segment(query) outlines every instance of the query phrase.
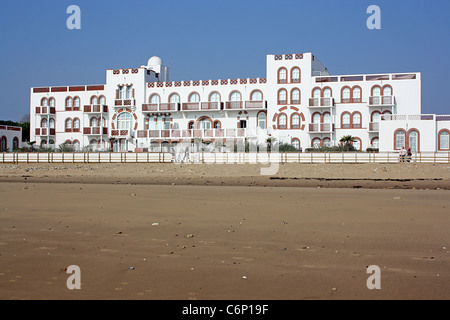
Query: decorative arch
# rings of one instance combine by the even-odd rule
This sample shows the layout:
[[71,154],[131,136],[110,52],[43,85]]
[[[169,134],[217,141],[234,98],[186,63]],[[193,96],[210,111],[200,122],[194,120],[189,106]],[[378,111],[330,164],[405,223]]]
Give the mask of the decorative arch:
[[[295,67],[291,68],[291,83],[301,83],[301,69],[298,67]],[[296,76],[298,72],[298,77],[296,77]]]
[[201,116],[203,117],[199,117],[195,122],[195,129],[202,129],[199,126],[200,122],[204,121],[205,120],[209,121],[210,123],[210,128],[214,128],[214,123],[212,119],[210,117],[206,116]]
[[0,152],[6,152],[7,148],[8,150],[7,143],[7,138],[6,136],[2,136],[0,140]]
[[[264,123],[263,128],[261,129],[266,129],[267,127],[267,111],[259,111],[257,114],[257,127],[261,127],[260,125]],[[263,116],[264,114],[264,118],[263,120]],[[264,119],[264,122],[263,121]]]
[[[441,129],[438,133],[438,150],[441,151],[450,151],[450,130],[446,129]],[[446,133],[447,135],[447,145],[441,148],[442,138],[442,136]]]
[[371,96],[374,96],[374,91],[377,87],[380,91],[380,97],[382,94],[382,90],[381,86],[377,85],[373,85],[375,86],[372,86],[371,91]]
[[[348,129],[352,127],[352,116],[349,111],[344,111],[346,112],[341,113],[341,128],[344,129]],[[344,116],[345,116],[348,115],[349,119],[348,123],[344,123]]]
[[406,149],[412,148],[410,138],[412,133],[416,133],[417,135],[417,149],[412,151],[416,152],[420,152],[420,132],[419,130],[415,128],[412,128],[408,130],[406,136],[407,136],[406,141],[406,145],[407,145]]
[[[288,104],[287,97],[287,90],[284,88],[280,88],[277,93],[277,99],[278,105],[283,105]],[[285,100],[281,100],[283,99],[282,92],[284,95]]]
[[394,95],[392,86],[388,84],[384,85],[381,89],[381,95],[384,96],[384,93],[385,89],[390,89],[391,93],[391,96]]
[[[258,89],[254,89],[256,90],[251,91],[250,96],[250,101],[262,101],[264,100],[264,96],[262,91]],[[260,93],[261,97],[261,99],[259,100],[253,100],[253,95],[256,93]]]
[[[400,128],[394,131],[394,150],[399,150],[403,147],[407,148],[407,142],[406,144],[407,139],[407,135],[405,130]],[[398,137],[400,134],[400,132],[403,136],[403,144],[398,143],[400,142],[398,138]]]
[[[362,99],[362,88],[358,85],[351,87],[351,99],[352,103],[361,103]],[[355,90],[358,90],[359,88],[359,96],[358,98],[355,94]]]
[[[301,90],[298,88],[292,88],[290,94],[291,104],[297,105],[301,104]],[[297,93],[298,91],[298,95],[297,97]]]
[[279,130],[283,130],[288,129],[288,123],[287,125],[288,119],[287,115],[283,112],[279,114],[277,120],[277,129]]
[[[352,99],[351,100],[352,94],[352,89],[348,86],[344,86],[341,90],[341,103],[350,103]],[[349,95],[344,97],[344,91],[346,91],[346,93],[348,89],[348,94]]]
[[299,113],[295,112],[293,113],[292,113],[290,117],[291,129],[300,129],[301,127],[301,117]]
[[44,97],[44,98],[41,99],[40,103],[41,107],[44,107],[48,106],[48,99]]
[[288,71],[287,70],[285,67],[280,67],[277,72],[277,83],[280,84],[286,84],[287,82]]

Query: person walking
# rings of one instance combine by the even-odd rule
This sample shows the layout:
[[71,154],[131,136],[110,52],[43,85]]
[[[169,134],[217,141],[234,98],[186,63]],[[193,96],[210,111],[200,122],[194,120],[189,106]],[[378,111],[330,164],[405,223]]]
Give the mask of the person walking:
[[407,159],[407,162],[410,162],[412,158],[412,153],[411,148],[408,148],[407,155],[406,154]]
[[406,151],[404,147],[402,147],[402,149],[400,151],[399,156],[399,160],[400,162],[404,162],[405,161]]

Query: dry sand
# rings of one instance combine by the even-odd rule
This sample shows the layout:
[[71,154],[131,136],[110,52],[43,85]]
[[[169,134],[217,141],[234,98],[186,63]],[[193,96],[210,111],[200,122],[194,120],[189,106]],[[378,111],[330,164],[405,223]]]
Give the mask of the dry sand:
[[[259,300],[344,299],[450,299],[450,206],[449,188],[450,165],[283,165],[275,177],[259,177],[259,166],[161,165],[108,165],[66,164],[33,165],[0,165],[0,299],[145,299],[158,300],[255,299]],[[64,270],[71,265],[78,265],[81,269],[82,290],[68,290],[66,286],[68,275]],[[375,264],[381,268],[381,290],[368,290],[366,268]],[[324,186],[349,188],[316,188]]]

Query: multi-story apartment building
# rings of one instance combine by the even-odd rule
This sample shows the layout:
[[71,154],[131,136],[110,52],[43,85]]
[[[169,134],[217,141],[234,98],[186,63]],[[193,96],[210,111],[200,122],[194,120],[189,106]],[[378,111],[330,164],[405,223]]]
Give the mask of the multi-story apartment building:
[[160,58],[152,57],[145,66],[125,69],[111,69],[106,71],[106,84],[31,88],[31,140],[43,145],[71,144],[77,151],[88,146],[100,151],[112,147],[114,151],[142,151],[156,144],[167,145],[197,138],[207,143],[238,141],[245,140],[256,143],[264,143],[270,136],[281,142],[292,144],[300,149],[336,145],[343,136],[350,135],[354,137],[354,148],[364,151],[368,148],[378,148],[382,151],[391,151],[409,147],[416,151],[449,151],[450,116],[421,115],[421,73],[353,75],[330,75],[327,68],[311,53],[297,54],[267,55],[267,78],[251,78],[208,80],[169,81],[169,68],[164,66]]

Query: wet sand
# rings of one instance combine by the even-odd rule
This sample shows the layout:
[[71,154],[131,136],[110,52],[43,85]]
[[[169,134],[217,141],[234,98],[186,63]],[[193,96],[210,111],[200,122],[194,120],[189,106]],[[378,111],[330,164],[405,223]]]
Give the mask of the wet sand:
[[[104,165],[13,165],[0,167],[0,251],[0,299],[110,299],[191,300],[254,299],[258,300],[347,299],[450,299],[450,217],[450,195],[448,190],[449,166],[427,166],[411,168],[377,165],[371,167],[323,165],[304,167],[281,167],[275,179],[257,177],[258,167],[227,165],[227,173],[221,167],[158,165],[105,166]],[[81,269],[81,290],[67,290],[65,268],[77,264]],[[368,184],[359,188],[326,188],[326,178],[337,183],[343,179],[382,179],[383,187],[375,181],[359,180],[358,185],[364,181]],[[381,290],[369,290],[366,285],[367,278],[366,269],[371,264],[381,268]],[[312,185],[285,185],[304,178],[320,179]],[[389,181],[389,179],[410,179],[410,181]]]

